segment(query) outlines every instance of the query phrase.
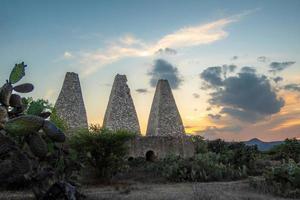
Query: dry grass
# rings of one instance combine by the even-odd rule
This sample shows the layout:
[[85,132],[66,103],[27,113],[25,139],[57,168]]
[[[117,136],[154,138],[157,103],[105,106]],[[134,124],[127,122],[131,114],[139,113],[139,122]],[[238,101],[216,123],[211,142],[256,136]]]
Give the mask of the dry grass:
[[[154,200],[158,199],[161,200],[288,200],[281,198],[272,196],[268,194],[260,193],[249,187],[248,181],[237,181],[233,182],[224,182],[202,183],[191,183],[159,184],[150,183],[146,184],[141,183],[119,184],[111,186],[98,186],[83,188],[84,193],[87,195],[87,199],[118,200]],[[28,191],[22,193],[18,192],[14,192],[4,191],[0,193],[0,199],[33,199],[33,195]]]
[[154,200],[158,199],[163,200],[283,200],[283,198],[275,197],[268,194],[260,193],[249,187],[248,181],[236,181],[234,182],[225,182],[203,183],[192,183],[160,184],[136,184],[116,186],[113,187],[109,186],[101,188],[92,188],[86,189],[89,198],[92,199],[121,200],[121,199],[130,200]]

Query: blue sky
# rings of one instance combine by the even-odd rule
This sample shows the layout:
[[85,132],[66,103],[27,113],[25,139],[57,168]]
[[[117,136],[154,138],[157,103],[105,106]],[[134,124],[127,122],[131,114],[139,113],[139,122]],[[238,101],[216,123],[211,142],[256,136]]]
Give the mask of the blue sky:
[[[1,0],[0,5],[0,79],[5,80],[14,64],[23,61],[28,64],[26,80],[35,83],[36,91],[30,95],[36,98],[46,98],[54,103],[59,93],[64,76],[67,71],[73,71],[79,73],[86,106],[90,123],[102,123],[103,118],[114,75],[118,73],[127,74],[129,83],[137,110],[142,129],[145,129],[155,88],[151,87],[148,81],[152,78],[148,75],[152,70],[156,59],[164,59],[178,69],[178,75],[184,80],[181,85],[173,90],[177,103],[188,132],[198,133],[221,137],[229,140],[234,139],[238,140],[254,137],[259,137],[266,140],[281,139],[285,137],[299,137],[300,123],[294,122],[288,128],[279,129],[275,132],[270,131],[270,124],[274,125],[275,118],[281,116],[281,112],[273,113],[257,123],[246,124],[243,122],[235,121],[225,114],[222,122],[215,122],[207,117],[209,113],[206,109],[209,105],[209,92],[200,89],[203,83],[199,76],[202,71],[209,67],[227,64],[233,64],[239,67],[248,66],[255,67],[258,74],[267,74],[272,62],[296,62],[288,68],[280,72],[284,80],[281,87],[290,83],[299,84],[300,22],[300,1],[295,0],[279,1],[157,1],[135,1],[131,0],[123,1],[43,1]],[[291,99],[298,98],[298,92],[282,91],[277,93],[278,97]],[[223,130],[233,121],[242,127],[238,133],[227,132]],[[165,53],[156,53],[160,49],[169,48],[175,50],[175,54]],[[291,117],[279,122],[275,125],[286,124],[298,115],[298,111]],[[140,94],[134,90],[142,88],[147,89],[147,93]],[[259,56],[266,56],[266,62],[257,62]],[[252,127],[259,127],[255,134],[249,132]],[[290,104],[286,103],[280,110],[288,109]],[[199,94],[200,98],[194,98],[193,93]],[[216,108],[213,115],[220,111]],[[222,128],[216,125],[223,124]]]

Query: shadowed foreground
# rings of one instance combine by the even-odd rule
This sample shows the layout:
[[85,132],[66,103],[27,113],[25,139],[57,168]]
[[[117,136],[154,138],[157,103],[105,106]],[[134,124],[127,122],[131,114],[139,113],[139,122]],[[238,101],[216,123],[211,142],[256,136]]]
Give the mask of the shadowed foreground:
[[[122,184],[111,186],[97,187],[95,186],[83,189],[88,198],[86,199],[96,199],[117,200],[121,199],[140,200],[138,199],[149,200],[159,199],[168,200],[217,200],[263,200],[267,199],[272,200],[289,200],[283,198],[275,197],[268,194],[262,194],[249,187],[247,181],[237,181],[233,182],[223,182],[201,183],[186,183],[164,184],[136,184],[138,183],[130,184]],[[0,199],[34,199],[33,195],[29,192],[24,192],[2,191],[0,194]]]

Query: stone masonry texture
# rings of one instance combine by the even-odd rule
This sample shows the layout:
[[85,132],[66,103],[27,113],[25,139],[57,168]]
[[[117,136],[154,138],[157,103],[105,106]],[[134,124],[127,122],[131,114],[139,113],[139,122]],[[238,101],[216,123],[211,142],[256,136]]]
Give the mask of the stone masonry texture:
[[62,88],[55,105],[55,108],[59,117],[63,119],[67,124],[70,130],[78,128],[88,128],[87,116],[85,107],[82,95],[80,83],[79,79],[78,74],[77,74],[73,72],[67,72],[65,76],[65,77]]
[[121,75],[117,74],[114,81],[109,99],[108,105],[106,110],[103,125],[103,127],[107,128],[114,131],[119,130],[125,130],[133,132],[140,134],[140,128],[137,115],[131,95],[130,90],[127,84],[127,79],[125,75]]
[[145,136],[147,137],[142,136],[138,136],[128,142],[129,146],[129,153],[128,157],[145,157],[148,151],[153,151],[156,158],[163,158],[169,155],[175,155],[180,156],[184,158],[188,158],[193,156],[195,152],[195,148],[194,144],[189,136],[176,137],[166,136]]
[[146,133],[147,136],[174,136],[172,137],[184,136],[185,132],[183,124],[172,93],[170,86],[167,80],[159,80],[157,84],[155,93],[148,121],[148,125]]

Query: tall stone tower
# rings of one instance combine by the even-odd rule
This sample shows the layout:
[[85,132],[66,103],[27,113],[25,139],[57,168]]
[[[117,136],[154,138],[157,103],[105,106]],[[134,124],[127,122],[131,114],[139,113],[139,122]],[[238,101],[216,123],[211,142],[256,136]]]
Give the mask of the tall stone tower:
[[67,124],[70,129],[71,130],[77,128],[86,128],[88,127],[87,116],[83,99],[81,89],[79,78],[77,73],[71,72],[67,72],[65,76],[64,82],[62,88],[55,105],[55,108],[59,117],[61,117]]
[[133,102],[130,92],[130,90],[127,84],[127,79],[125,75],[121,75],[117,74],[115,77],[111,92],[109,99],[108,105],[106,110],[103,125],[102,126],[115,131],[121,129],[131,131],[140,134],[140,128],[138,120],[137,115]]
[[185,135],[185,132],[183,124],[172,93],[170,86],[167,80],[159,80],[157,84],[155,93],[149,117],[146,135],[149,136],[172,136],[176,137]]

